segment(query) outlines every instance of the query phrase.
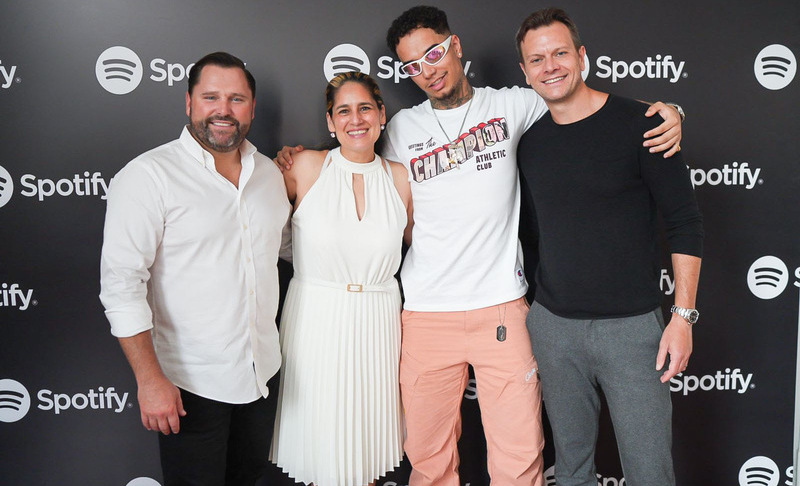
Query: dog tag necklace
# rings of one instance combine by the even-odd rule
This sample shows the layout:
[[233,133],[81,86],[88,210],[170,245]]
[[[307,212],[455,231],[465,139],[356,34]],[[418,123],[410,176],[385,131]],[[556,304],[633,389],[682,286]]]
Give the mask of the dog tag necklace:
[[[456,141],[461,134],[470,110],[472,102],[474,98],[474,87],[468,104],[466,112],[459,128],[455,139],[451,139],[447,134],[436,114],[436,109],[432,108],[434,116],[439,126],[447,141],[447,146],[454,145]],[[453,155],[449,157],[448,162],[449,165],[454,165],[460,169],[460,165],[456,159],[454,150],[449,150]]]
[[501,342],[505,341],[507,328],[504,324],[506,311],[506,306],[504,303],[503,308],[503,313],[501,318],[499,306],[498,309],[498,317],[500,321],[500,325],[497,328],[497,341]]

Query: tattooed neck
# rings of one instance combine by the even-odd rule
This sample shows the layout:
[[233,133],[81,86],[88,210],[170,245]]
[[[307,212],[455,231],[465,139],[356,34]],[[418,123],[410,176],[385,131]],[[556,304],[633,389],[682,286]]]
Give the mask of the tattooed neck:
[[431,105],[434,109],[445,110],[457,108],[465,104],[473,97],[474,90],[464,78],[451,94],[441,99],[430,99]]

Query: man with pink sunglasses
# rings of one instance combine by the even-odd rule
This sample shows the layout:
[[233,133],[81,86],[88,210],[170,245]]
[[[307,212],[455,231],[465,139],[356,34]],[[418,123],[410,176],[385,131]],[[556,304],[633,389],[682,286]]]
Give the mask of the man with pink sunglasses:
[[[531,90],[517,87],[504,89],[472,88],[463,72],[461,39],[450,31],[445,13],[434,7],[413,7],[396,19],[387,33],[387,43],[403,64],[401,68],[429,98],[424,103],[397,113],[387,127],[386,158],[404,163],[409,170],[414,204],[413,238],[400,275],[405,295],[400,380],[407,427],[406,452],[413,467],[409,484],[415,486],[440,484],[459,485],[457,443],[461,429],[460,405],[468,377],[468,364],[473,366],[487,445],[489,474],[494,485],[543,485],[542,464],[541,394],[537,363],[532,353],[525,321],[528,305],[525,299],[527,288],[518,236],[520,193],[516,159],[517,144],[522,134],[548,111],[543,99]],[[671,156],[678,148],[680,115],[661,105],[673,118],[644,136],[662,135],[644,143]]]

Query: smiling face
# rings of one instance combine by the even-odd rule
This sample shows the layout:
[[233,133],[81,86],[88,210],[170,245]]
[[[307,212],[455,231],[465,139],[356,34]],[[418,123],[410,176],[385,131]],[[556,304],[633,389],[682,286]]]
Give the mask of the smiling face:
[[251,122],[254,117],[255,102],[244,72],[238,68],[228,68],[207,64],[202,70],[198,82],[194,87],[191,94],[186,94],[186,110],[190,120],[189,131],[208,151],[222,153],[231,152],[238,149],[249,131]]
[[576,48],[568,28],[560,22],[554,22],[553,24],[528,31],[520,45],[522,59],[520,66],[528,83],[549,105],[568,102],[580,91],[586,88],[581,75],[584,65],[585,47]]
[[[447,52],[440,62],[433,66],[422,62],[422,70],[420,74],[411,78],[426,94],[431,101],[440,101],[446,103],[450,100],[458,99],[465,93],[470,92],[460,59],[462,50],[458,36],[453,35]],[[432,48],[445,41],[450,34],[439,34],[429,28],[417,28],[401,38],[396,47],[397,54],[401,62],[405,63],[420,59]]]
[[341,145],[341,152],[344,157],[354,162],[370,162],[375,158],[374,146],[381,133],[381,125],[386,123],[385,107],[380,106],[369,90],[362,83],[355,81],[347,81],[336,90],[330,112],[326,116],[329,130],[334,133]]

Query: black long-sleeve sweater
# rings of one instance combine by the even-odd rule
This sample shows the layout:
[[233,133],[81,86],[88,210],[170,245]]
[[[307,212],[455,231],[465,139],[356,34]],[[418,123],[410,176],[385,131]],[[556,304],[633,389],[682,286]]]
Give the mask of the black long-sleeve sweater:
[[645,118],[646,106],[639,102],[610,95],[605,105],[587,118],[571,124],[557,125],[548,113],[522,137],[517,151],[521,175],[526,182],[535,211],[539,230],[539,263],[536,273],[536,301],[555,314],[574,319],[612,318],[642,314],[659,307],[661,295],[659,288],[661,254],[658,232],[658,212],[662,216],[671,253],[702,256],[702,221],[686,166],[680,153],[666,160],[659,154],[651,154],[642,145],[644,133],[661,122],[660,116]]

